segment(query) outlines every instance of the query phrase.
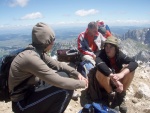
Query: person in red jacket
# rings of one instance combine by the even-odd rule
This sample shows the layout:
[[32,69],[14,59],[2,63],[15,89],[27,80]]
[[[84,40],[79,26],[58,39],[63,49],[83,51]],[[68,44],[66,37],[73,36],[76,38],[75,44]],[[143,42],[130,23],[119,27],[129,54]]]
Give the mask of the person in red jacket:
[[98,27],[98,32],[99,32],[106,38],[112,35],[110,29],[108,25],[105,25],[103,21],[99,21],[98,19],[97,23]]
[[94,66],[95,64],[95,60],[96,56],[95,53],[99,50],[101,49],[102,43],[106,40],[101,33],[98,32],[98,26],[96,22],[90,22],[88,25],[87,29],[85,29],[87,30],[79,34],[77,42],[78,44],[78,49],[81,54],[82,60],[82,61],[86,61],[84,60],[90,61]]

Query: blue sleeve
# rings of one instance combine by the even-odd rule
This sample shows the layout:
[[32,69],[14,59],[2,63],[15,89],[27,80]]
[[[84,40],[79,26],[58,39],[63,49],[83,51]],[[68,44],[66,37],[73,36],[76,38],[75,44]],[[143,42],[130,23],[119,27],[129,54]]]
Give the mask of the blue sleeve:
[[111,34],[111,31],[108,25],[105,25],[106,30],[108,30]]

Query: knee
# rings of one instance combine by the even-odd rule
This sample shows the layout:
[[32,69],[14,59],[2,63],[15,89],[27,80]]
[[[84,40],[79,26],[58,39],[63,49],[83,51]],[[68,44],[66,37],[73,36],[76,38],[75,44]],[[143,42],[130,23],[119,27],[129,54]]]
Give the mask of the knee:
[[132,71],[131,74],[132,75],[134,76],[135,72],[136,71]]
[[128,73],[126,77],[131,78],[133,78],[135,73],[135,71],[131,71],[133,72]]
[[73,94],[73,90],[64,90],[58,94],[58,98],[62,98],[63,99],[68,98],[66,99],[71,99]]
[[72,95],[74,91],[75,90],[70,90],[68,91],[70,95]]
[[99,80],[100,80],[101,76],[101,71],[100,73],[97,69],[96,74],[96,79]]
[[105,79],[106,81],[109,77],[106,76],[99,71],[97,69],[96,75],[96,79],[103,80]]

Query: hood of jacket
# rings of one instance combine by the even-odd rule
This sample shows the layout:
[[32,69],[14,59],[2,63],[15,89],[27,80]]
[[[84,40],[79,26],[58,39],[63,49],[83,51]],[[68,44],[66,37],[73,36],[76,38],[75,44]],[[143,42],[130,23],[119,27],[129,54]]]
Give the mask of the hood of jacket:
[[38,23],[33,27],[32,32],[32,44],[36,49],[36,50],[40,52],[44,52],[45,48],[49,46],[49,44],[51,44],[55,39],[55,34],[51,27],[50,28],[47,24],[40,22]]

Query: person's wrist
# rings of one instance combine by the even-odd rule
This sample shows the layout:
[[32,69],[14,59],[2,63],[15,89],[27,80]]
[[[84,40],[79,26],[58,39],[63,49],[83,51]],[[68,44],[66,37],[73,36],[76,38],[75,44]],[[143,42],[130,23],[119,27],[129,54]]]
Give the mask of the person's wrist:
[[88,83],[86,79],[84,79],[85,83],[85,88],[89,87],[88,86]]
[[116,81],[117,88],[118,87],[122,87],[123,85],[120,81]]
[[114,81],[113,78],[113,73],[110,73],[109,76],[112,81]]
[[82,88],[86,88],[86,84],[87,85],[85,80],[83,80],[84,84],[84,87]]
[[84,88],[86,87],[86,81],[84,80],[79,80],[81,84],[81,87]]
[[92,53],[92,57],[95,58],[95,55],[93,54]]
[[112,77],[113,75],[113,73],[110,73],[109,76]]

